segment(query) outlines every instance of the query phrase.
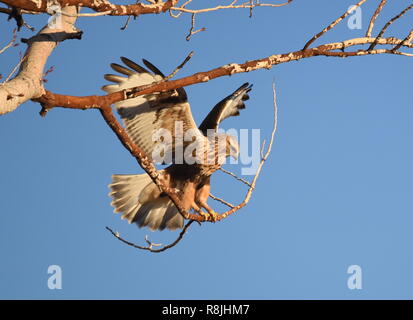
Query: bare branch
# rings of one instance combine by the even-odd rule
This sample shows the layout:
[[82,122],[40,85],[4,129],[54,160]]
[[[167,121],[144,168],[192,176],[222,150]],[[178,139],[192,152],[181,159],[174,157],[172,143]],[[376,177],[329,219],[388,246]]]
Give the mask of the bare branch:
[[215,196],[212,194],[210,194],[209,197],[214,200],[220,202],[225,205],[231,208],[234,208],[235,206],[228,202],[220,198]]
[[376,38],[376,40],[372,43],[368,49],[368,51],[369,51],[373,50],[378,43],[378,40],[382,38],[382,37],[386,31],[393,23],[399,19],[404,15],[410,10],[413,8],[413,4],[411,4],[397,15],[387,22],[380,32]]
[[403,41],[396,45],[392,50],[394,52],[400,49],[403,45],[407,45],[411,44],[411,43],[413,39],[413,28]]
[[112,235],[122,242],[137,249],[145,250],[149,251],[153,253],[159,253],[171,248],[177,245],[183,238],[187,230],[194,221],[190,219],[186,224],[175,241],[158,249],[154,249],[153,247],[161,246],[161,244],[155,244],[150,241],[145,236],[145,240],[148,244],[148,246],[141,246],[131,242],[121,237],[119,233],[112,230],[111,228],[107,227],[106,228]]
[[252,194],[254,190],[259,176],[266,161],[271,153],[276,131],[277,131],[278,113],[277,101],[276,94],[276,88],[273,82],[273,98],[274,116],[273,129],[271,135],[269,144],[267,150],[258,167],[255,175],[251,183],[251,185],[243,201],[238,205],[234,207],[228,211],[222,214],[218,217],[218,221],[226,218],[230,215],[236,212],[247,205],[251,198]]
[[305,50],[310,47],[311,44],[316,40],[333,28],[339,23],[343,20],[356,8],[361,6],[366,0],[362,0],[360,1],[352,7],[352,10],[348,10],[342,15],[328,26],[309,40],[305,45],[303,49],[304,50]]
[[252,9],[258,7],[281,7],[289,4],[294,0],[289,0],[287,1],[279,4],[261,3],[257,1],[249,1],[243,4],[236,5],[236,1],[232,1],[234,2],[229,5],[220,5],[215,7],[200,9],[187,9],[186,7],[191,1],[187,1],[186,3],[179,7],[172,7],[170,8],[171,10],[181,12],[195,14],[215,11],[227,9]]
[[194,51],[191,51],[181,64],[176,68],[175,69],[171,74],[164,78],[164,81],[166,81],[174,77],[189,61],[192,57],[194,53]]
[[[158,2],[151,4],[144,4],[140,3],[125,5],[121,5],[113,4],[109,1],[83,0],[55,0],[54,3],[58,3],[63,8],[68,6],[85,7],[89,8],[104,15],[123,16],[136,16],[144,14],[155,14],[168,11],[169,9],[177,4],[179,0],[158,1]],[[46,13],[47,11],[49,0],[1,0],[1,2],[14,7],[28,11],[35,12],[41,12]],[[89,16],[89,14],[83,14],[83,16]]]
[[[16,77],[4,83],[0,87],[0,115],[13,111],[20,105],[28,100],[42,96],[45,92],[41,80],[43,77],[44,69],[47,59],[59,42],[63,41],[74,34],[78,34],[77,30],[75,30],[74,25],[76,18],[72,17],[62,16],[62,29],[56,29],[46,26],[35,36],[27,41],[28,47],[24,56],[28,56],[24,60]],[[76,7],[68,7],[63,9],[66,13],[77,13]]]
[[222,166],[219,170],[231,176],[237,180],[249,186],[250,187],[251,187],[251,183],[244,179],[239,177],[235,174],[225,169],[223,169]]
[[124,30],[126,30],[129,25],[129,24],[131,20],[132,16],[128,16],[126,21],[124,25],[119,29]]
[[188,0],[178,7],[171,7],[169,10],[171,17],[176,18],[180,17],[182,13],[187,13],[191,14],[191,25],[190,30],[186,38],[188,42],[192,36],[200,32],[206,31],[205,27],[195,30],[195,18],[196,14],[213,12],[214,11],[229,9],[248,9],[250,13],[250,17],[252,17],[252,10],[257,7],[281,7],[289,4],[294,0],[288,0],[284,2],[279,4],[263,3],[257,0],[250,0],[246,2],[241,4],[237,4],[238,0],[233,1],[228,5],[221,5],[213,7],[208,8],[196,9],[188,9],[187,7],[193,0]]
[[15,45],[15,43],[17,36],[17,29],[14,29],[13,31],[13,35],[11,40],[10,41],[6,46],[1,49],[0,50],[0,54],[4,52],[11,47]]
[[[18,69],[22,63],[27,57],[28,56],[22,56],[21,54],[19,61],[13,69],[9,74],[5,80],[1,83],[1,86],[2,86],[6,83],[8,82]],[[11,95],[10,95],[6,98],[11,99],[14,97]],[[0,91],[1,89],[1,87],[0,86]]]
[[[103,105],[109,102],[114,103],[122,100],[156,92],[163,92],[199,83],[206,82],[219,77],[226,76],[230,76],[237,73],[242,73],[262,69],[270,69],[272,66],[312,57],[321,56],[340,57],[344,58],[358,56],[378,54],[396,54],[393,51],[384,49],[369,51],[363,49],[345,52],[343,50],[347,48],[373,43],[376,39],[372,38],[355,38],[340,42],[324,44],[310,49],[291,52],[283,54],[275,54],[265,58],[248,61],[244,63],[233,63],[218,67],[208,71],[199,72],[193,75],[174,80],[159,82],[134,88],[127,89],[106,95],[100,96],[88,96],[80,97],[55,94],[48,92],[38,101],[43,102],[51,101],[50,106],[56,106],[69,108],[82,109],[98,108],[99,105]],[[403,40],[395,38],[382,38],[377,40],[377,43],[381,45],[397,45],[403,42],[402,47],[413,48],[412,43],[404,43]]]
[[195,29],[195,13],[193,13],[191,17],[191,27],[189,31],[189,33],[186,37],[186,40],[189,41],[193,35],[197,34],[197,33],[205,31],[207,29],[204,27],[197,30],[193,30]]
[[380,14],[384,6],[386,5],[387,1],[388,0],[381,0],[380,4],[379,5],[376,10],[371,19],[366,33],[366,37],[371,37],[372,32],[374,27],[375,22],[377,18]]

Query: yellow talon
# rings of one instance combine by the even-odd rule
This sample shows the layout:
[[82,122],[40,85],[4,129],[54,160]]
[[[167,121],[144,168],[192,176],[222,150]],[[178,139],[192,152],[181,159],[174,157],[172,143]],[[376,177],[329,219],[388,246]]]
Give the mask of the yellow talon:
[[216,222],[218,220],[219,214],[212,210],[209,210],[208,212],[210,219],[212,222]]
[[205,211],[204,213],[201,209],[200,211],[199,209],[198,214],[204,218],[204,221],[207,221],[209,217],[209,216]]
[[208,211],[208,213],[204,212],[200,210],[198,213],[203,217],[205,221],[206,221],[216,222],[218,220],[219,214],[212,210]]

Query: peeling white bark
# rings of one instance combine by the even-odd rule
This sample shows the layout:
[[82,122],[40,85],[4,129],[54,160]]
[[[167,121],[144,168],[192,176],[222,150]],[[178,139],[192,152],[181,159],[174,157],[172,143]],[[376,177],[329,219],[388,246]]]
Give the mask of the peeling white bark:
[[[44,93],[44,89],[42,81],[45,66],[48,58],[59,42],[63,40],[62,34],[76,32],[74,25],[76,21],[76,17],[77,11],[76,7],[66,7],[61,10],[73,16],[62,16],[61,29],[51,28],[47,25],[37,34],[33,40],[28,42],[28,47],[24,56],[25,57],[16,76],[12,79],[0,85],[0,115],[14,111],[18,106],[31,99],[40,97]],[[36,41],[36,38],[43,40],[41,41]]]

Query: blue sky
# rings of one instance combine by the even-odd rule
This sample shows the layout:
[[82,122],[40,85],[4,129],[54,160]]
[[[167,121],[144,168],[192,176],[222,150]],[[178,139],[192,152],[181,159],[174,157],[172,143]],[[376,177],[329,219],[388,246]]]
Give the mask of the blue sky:
[[[213,105],[246,81],[255,84],[250,99],[240,117],[230,119],[222,125],[226,128],[261,129],[262,138],[268,137],[272,127],[272,80],[277,82],[279,109],[279,126],[272,154],[265,167],[250,204],[230,218],[215,224],[194,225],[179,246],[160,254],[138,251],[119,242],[104,229],[109,225],[131,241],[143,244],[146,233],[155,242],[169,243],[177,234],[169,231],[155,233],[129,225],[112,212],[107,186],[113,173],[139,173],[143,172],[106,125],[97,111],[51,110],[45,119],[38,116],[39,105],[29,101],[12,113],[0,117],[1,152],[0,207],[0,299],[278,299],[411,299],[413,282],[412,226],[413,222],[413,175],[411,77],[413,70],[413,58],[385,55],[345,59],[318,57],[277,66],[272,69],[226,77],[186,88],[194,116],[199,123]],[[289,6],[277,9],[255,9],[253,19],[248,19],[248,11],[223,11],[197,16],[197,26],[208,28],[188,42],[184,39],[190,26],[190,16],[173,19],[166,15],[141,16],[124,31],[119,30],[126,18],[99,17],[79,19],[77,26],[84,31],[84,39],[67,41],[59,45],[47,63],[56,68],[47,78],[46,88],[54,92],[76,95],[102,94],[103,74],[110,71],[109,64],[124,55],[134,60],[146,58],[168,74],[193,49],[196,54],[178,76],[183,76],[233,62],[239,62],[300,49],[307,40],[347,9],[354,1],[296,1]],[[317,42],[330,42],[363,36],[371,14],[379,1],[368,1],[363,11],[363,30],[349,30],[346,21]],[[246,188],[218,172],[212,180],[213,193],[235,202],[243,196]],[[1,54],[0,73],[7,74],[17,62],[17,54],[26,46],[22,44]],[[362,269],[362,290],[350,290],[347,286],[347,267],[358,264]],[[47,285],[49,265],[59,265],[62,269],[62,290],[50,290]],[[405,36],[411,29],[411,12],[388,31],[389,35]],[[376,24],[381,26],[405,6],[405,2],[389,5]],[[1,43],[6,43],[14,25],[3,18],[0,23],[2,32]],[[27,17],[28,22],[38,29],[48,20],[46,16]],[[29,37],[31,32],[23,30],[18,37]],[[228,166],[237,173],[240,167]]]

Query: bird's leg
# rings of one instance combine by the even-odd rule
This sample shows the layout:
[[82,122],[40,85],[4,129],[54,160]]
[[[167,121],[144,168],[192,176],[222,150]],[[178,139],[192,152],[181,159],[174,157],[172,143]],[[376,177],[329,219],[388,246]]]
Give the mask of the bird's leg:
[[204,218],[206,221],[210,221],[215,222],[218,220],[219,214],[214,211],[207,203],[207,199],[209,198],[210,190],[210,177],[208,177],[204,182],[203,186],[197,190],[195,197],[195,201],[197,205],[201,208],[205,208],[206,209],[208,213],[200,213]]
[[201,207],[206,209],[208,213],[209,217],[209,220],[213,221],[211,222],[216,222],[218,220],[219,214],[212,209],[207,203],[206,201],[198,201],[198,203]]
[[192,207],[199,215],[203,217],[205,221],[209,221],[210,220],[214,222],[216,222],[215,221],[211,215],[210,212],[204,212],[201,208],[197,203],[193,203],[192,206]]

